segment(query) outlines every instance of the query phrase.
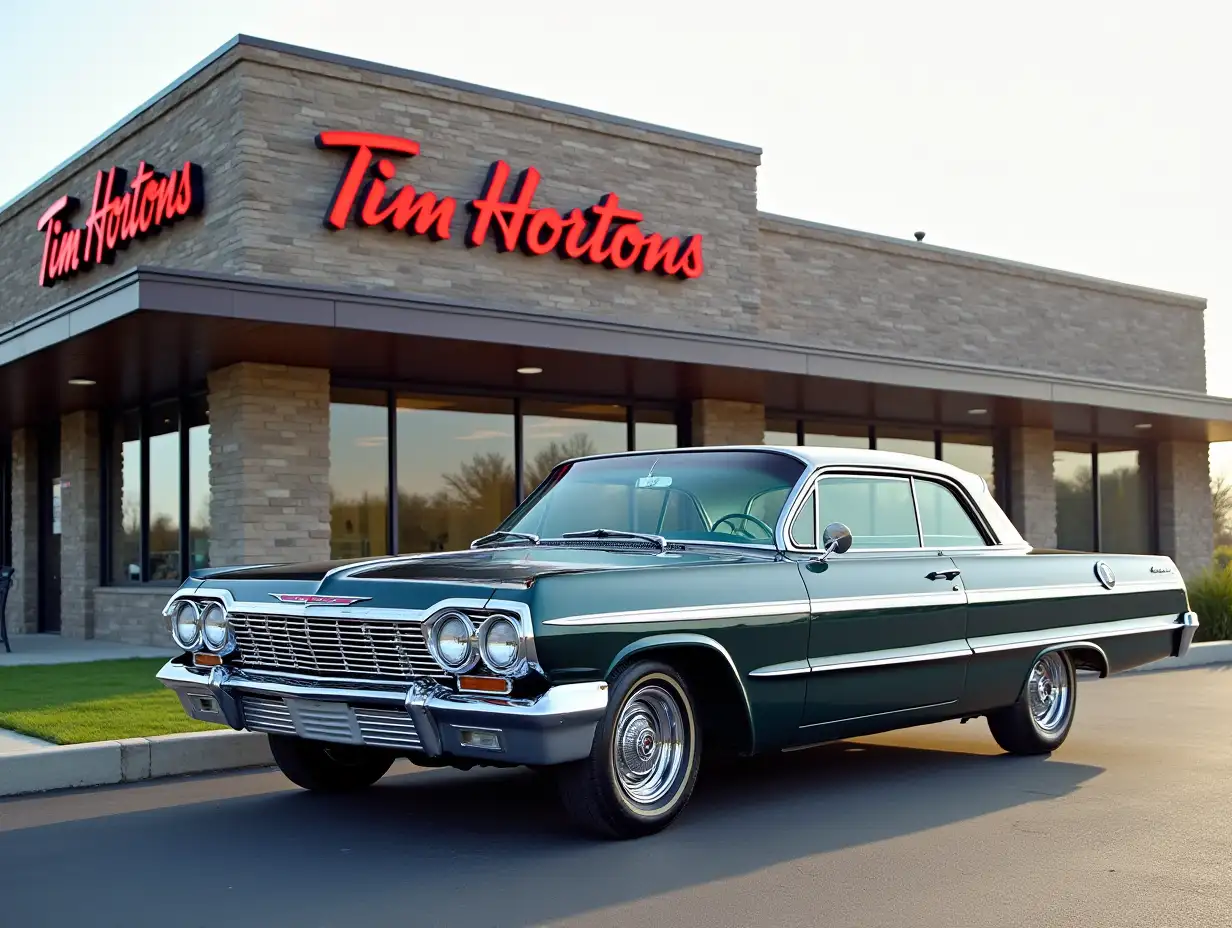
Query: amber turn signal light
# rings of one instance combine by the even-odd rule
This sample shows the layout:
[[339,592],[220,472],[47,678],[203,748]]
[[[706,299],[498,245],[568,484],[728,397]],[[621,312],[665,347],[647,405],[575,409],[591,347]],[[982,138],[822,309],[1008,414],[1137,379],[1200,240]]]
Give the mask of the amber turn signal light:
[[222,659],[218,654],[204,653],[196,653],[194,656],[194,663],[198,666],[220,666],[222,663]]
[[505,695],[511,691],[511,683],[508,679],[479,676],[460,676],[458,680],[459,690],[465,692],[476,692]]

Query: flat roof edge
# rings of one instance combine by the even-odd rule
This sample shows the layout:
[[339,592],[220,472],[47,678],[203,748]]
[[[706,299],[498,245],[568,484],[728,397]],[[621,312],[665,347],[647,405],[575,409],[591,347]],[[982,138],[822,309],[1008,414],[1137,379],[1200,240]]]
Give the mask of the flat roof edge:
[[945,263],[966,265],[1001,273],[1110,293],[1115,293],[1188,309],[1205,310],[1208,304],[1206,298],[1122,282],[933,244],[841,227],[782,215],[759,211],[758,218],[763,227],[786,234],[802,234],[824,240],[840,241],[844,244]]

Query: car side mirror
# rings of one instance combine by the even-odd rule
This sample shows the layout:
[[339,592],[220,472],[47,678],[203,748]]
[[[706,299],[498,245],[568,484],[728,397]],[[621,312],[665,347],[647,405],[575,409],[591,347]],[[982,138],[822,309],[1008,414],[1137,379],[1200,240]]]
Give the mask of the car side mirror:
[[822,553],[815,559],[819,562],[823,562],[835,553],[842,554],[850,549],[853,539],[851,531],[845,524],[838,522],[827,524],[823,532],[822,539]]

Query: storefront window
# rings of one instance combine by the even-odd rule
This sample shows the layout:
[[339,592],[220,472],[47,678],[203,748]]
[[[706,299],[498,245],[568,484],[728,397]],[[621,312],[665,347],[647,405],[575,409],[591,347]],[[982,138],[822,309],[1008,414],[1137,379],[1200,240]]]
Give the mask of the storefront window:
[[805,446],[869,449],[869,430],[867,426],[829,423],[806,423],[805,422]]
[[935,459],[936,451],[934,432],[930,430],[917,429],[885,428],[877,427],[875,431],[876,450],[910,454]]
[[634,434],[634,450],[674,449],[678,447],[678,437],[676,421],[672,412],[665,410],[636,409],[635,413]]
[[1057,546],[1064,550],[1096,551],[1091,444],[1058,441],[1054,453],[1054,481],[1056,497],[1057,527]]
[[626,407],[618,405],[529,402],[524,405],[523,432],[523,486],[525,494],[529,494],[547,475],[554,466],[564,460],[587,455],[628,451]]
[[1147,478],[1143,471],[1139,450],[1106,450],[1102,443],[1097,456],[1098,466],[1100,501],[1100,551],[1141,554],[1151,552],[1150,511],[1150,498]]
[[514,509],[514,408],[511,400],[413,396],[402,396],[397,398],[396,417],[398,502],[398,553],[411,553],[465,549],[471,541],[493,530]]
[[149,580],[153,582],[179,581],[180,577],[179,551],[180,505],[180,460],[179,405],[174,401],[152,407],[149,414],[149,491],[150,495],[149,516]]
[[331,553],[336,559],[388,554],[389,466],[388,409],[386,394],[376,391],[335,390],[330,409],[330,462]]
[[960,434],[943,432],[941,460],[982,477],[986,483],[992,496],[996,496],[993,440],[991,435],[975,434]]
[[767,418],[766,429],[764,433],[763,444],[770,446],[795,446],[799,444],[796,420],[788,419],[773,419]]
[[115,424],[115,432],[110,450],[108,499],[109,507],[111,581],[115,583],[138,583],[142,581],[141,533],[141,486],[142,482],[141,449],[141,412],[134,409],[122,415]]
[[204,396],[191,399],[185,409],[186,424],[188,428],[188,504],[187,508],[189,529],[189,571],[210,566],[210,548],[211,526],[210,429],[206,400]]

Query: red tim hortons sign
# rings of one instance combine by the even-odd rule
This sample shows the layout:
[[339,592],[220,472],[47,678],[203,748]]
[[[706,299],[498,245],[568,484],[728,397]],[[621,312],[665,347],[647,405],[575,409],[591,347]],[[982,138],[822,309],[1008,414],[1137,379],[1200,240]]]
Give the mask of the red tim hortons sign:
[[[500,252],[519,250],[534,257],[555,252],[560,258],[687,279],[699,278],[704,270],[702,236],[668,237],[641,230],[642,212],[622,206],[616,193],[606,193],[592,206],[564,211],[533,205],[542,174],[532,166],[521,171],[507,196],[511,170],[506,161],[498,160],[491,167],[481,195],[467,204],[470,217],[464,240],[470,248],[483,246],[490,238]],[[418,142],[400,137],[360,131],[329,131],[316,136],[316,147],[351,153],[324,219],[326,228],[341,231],[350,220],[362,227],[379,226],[413,235],[425,235],[435,241],[449,240],[457,205],[454,198],[416,189],[408,184],[392,187],[397,167],[386,155],[416,156],[421,151]]]
[[117,250],[126,249],[132,242],[157,234],[164,228],[183,218],[200,214],[204,204],[203,172],[199,165],[189,162],[165,176],[142,161],[130,183],[125,169],[117,167],[97,172],[91,209],[80,228],[71,226],[68,219],[81,205],[73,196],[61,196],[38,218],[37,229],[45,235],[39,273],[39,285],[49,287],[58,281],[99,264],[112,264]]

